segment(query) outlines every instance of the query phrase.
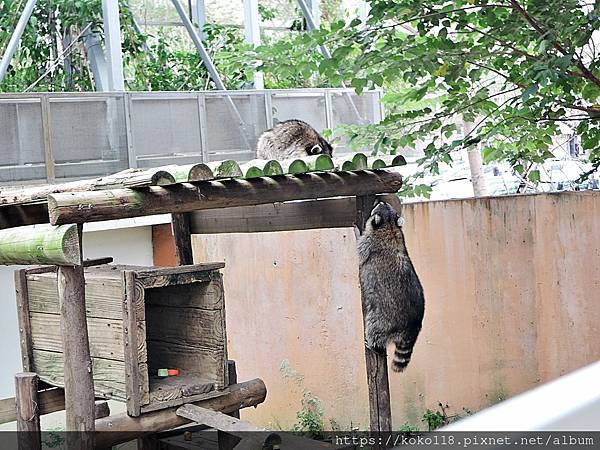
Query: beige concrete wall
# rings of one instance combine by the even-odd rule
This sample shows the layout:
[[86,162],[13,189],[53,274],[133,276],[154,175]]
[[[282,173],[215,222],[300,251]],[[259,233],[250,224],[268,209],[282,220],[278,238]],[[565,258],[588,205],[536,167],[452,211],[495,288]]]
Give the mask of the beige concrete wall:
[[[402,374],[390,373],[393,417],[396,428],[406,421],[418,425],[425,408],[436,409],[438,402],[448,403],[451,413],[479,409],[600,358],[600,195],[596,193],[568,193],[560,194],[460,200],[411,204],[404,207],[406,241],[427,296],[424,325],[408,370]],[[263,377],[269,391],[266,403],[245,416],[259,423],[285,427],[294,424],[304,390],[323,400],[325,413],[346,428],[350,424],[365,427],[369,421],[354,233],[349,229],[292,232],[193,236],[196,261],[224,260],[228,335],[230,356],[237,361],[240,379]]]

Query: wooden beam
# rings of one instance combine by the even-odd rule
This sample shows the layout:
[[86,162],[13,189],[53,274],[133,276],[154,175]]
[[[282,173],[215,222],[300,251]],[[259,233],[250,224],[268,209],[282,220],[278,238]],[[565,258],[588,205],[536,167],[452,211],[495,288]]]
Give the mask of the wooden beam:
[[[365,347],[365,351],[367,378],[369,395],[370,419],[370,432],[386,432],[392,430],[389,384],[387,364],[387,357]],[[369,217],[377,197],[369,195],[356,198],[356,225],[361,233],[364,231],[366,222]],[[366,317],[366,304],[363,296],[361,292],[361,297],[363,317]]]
[[[38,391],[38,406],[40,416],[63,410],[65,409],[65,404],[64,389],[60,388],[52,388],[46,390]],[[16,397],[5,398],[0,400],[0,425],[6,423],[17,421],[16,402]],[[107,401],[97,401],[95,404],[95,412],[94,417],[98,419],[109,416],[110,412]]]
[[[135,439],[149,433],[154,433],[178,427],[191,421],[176,415],[176,407],[153,412],[144,414],[138,417],[132,417],[125,414],[115,415],[96,421],[96,444],[98,448],[106,448],[124,442]],[[266,386],[260,378],[230,386],[225,390],[226,394],[222,396],[201,401],[193,404],[212,410],[228,413],[245,407],[256,406],[264,401],[266,397]],[[109,430],[112,433],[104,433]]]
[[193,265],[193,258],[192,245],[191,238],[189,213],[177,213],[172,215],[172,229],[175,242],[175,246],[177,263],[179,266],[184,265]]
[[[244,233],[300,230],[309,229],[338,228],[353,227],[356,217],[356,197],[343,197],[330,199],[298,201],[260,205],[196,211],[190,214],[190,230],[192,234]],[[376,197],[397,207],[400,203],[398,197],[394,194],[383,194]]]
[[[62,338],[64,361],[64,375],[66,407],[66,431],[77,431],[83,433],[67,433],[68,447],[79,448],[83,450],[92,450],[94,446],[94,416],[95,412],[94,389],[85,304],[85,282],[83,265],[72,267],[60,266],[58,270],[58,291],[61,314],[61,321],[60,325]],[[81,225],[78,227],[81,235]]]
[[74,225],[65,225],[57,227],[47,226],[30,226],[4,230],[0,230],[0,264],[7,265],[26,264],[75,265],[81,264],[81,253],[79,243],[78,227]]
[[185,404],[176,410],[177,415],[196,423],[205,425],[218,430],[236,433],[254,431],[265,431],[265,429],[256,426],[248,422],[226,415],[219,411],[212,410],[191,404]]
[[38,405],[38,394],[37,390],[38,384],[38,378],[36,374],[31,372],[18,373],[15,377],[16,409],[18,450],[41,450],[41,440],[40,415]]
[[397,192],[402,183],[402,176],[397,173],[381,170],[377,171],[313,173],[247,180],[227,179],[220,181],[202,181],[189,184],[179,184],[163,187],[150,187],[140,190],[122,189],[76,193],[60,193],[48,195],[49,216],[52,224],[80,223],[167,213],[179,213],[207,209],[255,205],[294,200]]

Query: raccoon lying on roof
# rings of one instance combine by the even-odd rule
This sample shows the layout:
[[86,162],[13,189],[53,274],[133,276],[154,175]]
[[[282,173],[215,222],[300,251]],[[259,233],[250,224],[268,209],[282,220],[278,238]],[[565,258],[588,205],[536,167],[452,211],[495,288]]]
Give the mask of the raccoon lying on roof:
[[257,147],[257,158],[262,159],[287,159],[321,154],[332,155],[333,149],[331,145],[313,128],[305,122],[297,119],[282,121],[276,125],[271,129],[266,131],[259,137]]

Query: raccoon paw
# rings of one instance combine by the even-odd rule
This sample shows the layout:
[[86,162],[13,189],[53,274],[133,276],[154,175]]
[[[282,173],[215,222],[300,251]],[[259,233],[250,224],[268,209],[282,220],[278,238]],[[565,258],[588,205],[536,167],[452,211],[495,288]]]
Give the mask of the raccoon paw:
[[380,347],[370,344],[365,338],[364,344],[367,349],[382,356],[386,356],[387,355],[385,347]]

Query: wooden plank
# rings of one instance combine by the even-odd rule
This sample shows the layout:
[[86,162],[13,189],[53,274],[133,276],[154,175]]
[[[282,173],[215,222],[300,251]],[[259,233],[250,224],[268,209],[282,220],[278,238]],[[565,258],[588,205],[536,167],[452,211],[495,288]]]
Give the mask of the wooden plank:
[[[86,313],[89,318],[100,318],[122,320],[122,283],[116,279],[100,279],[90,276],[86,273],[85,295]],[[29,294],[29,308],[31,312],[59,314],[58,286],[55,273],[33,274],[28,269],[27,274],[27,287]]]
[[206,209],[255,205],[294,200],[397,192],[402,184],[402,178],[400,174],[383,170],[372,171],[300,174],[295,176],[290,175],[248,180],[227,179],[220,181],[204,181],[180,184],[164,187],[149,187],[141,190],[121,189],[75,193],[56,193],[48,196],[48,206],[51,224],[79,223],[166,213],[180,213]]
[[[98,358],[92,358],[92,367],[94,382],[96,396],[108,399],[126,400],[125,379],[125,363],[121,361],[110,360]],[[42,380],[53,386],[64,387],[63,353],[40,350],[33,350],[33,368]]]
[[[174,428],[191,422],[187,419],[177,416],[175,412],[177,408],[171,408],[155,412],[144,414],[139,417],[133,417],[123,414],[115,415],[96,421],[97,441],[98,448],[104,448],[134,439],[150,432],[158,432]],[[255,406],[263,402],[266,397],[266,387],[260,378],[231,386],[225,390],[221,396],[200,401],[196,404],[205,408],[226,413],[246,407]],[[113,431],[106,434],[105,431]]]
[[[386,432],[392,430],[389,384],[386,355],[382,355],[365,347],[365,351],[367,378],[369,395],[370,419],[370,432]],[[365,225],[369,217],[376,199],[376,196],[363,196],[357,197],[356,206],[356,225],[361,233],[364,231]],[[363,296],[361,292],[361,298],[363,318],[366,317],[366,304]]]
[[218,430],[225,431],[235,434],[239,433],[248,432],[265,431],[265,429],[256,426],[248,422],[226,415],[221,412],[212,410],[195,405],[190,404],[186,404],[176,409],[176,414],[181,417],[188,419],[190,421],[205,425]]
[[355,206],[356,202],[354,197],[332,199],[312,200],[230,208],[197,211],[190,214],[190,230],[194,234],[233,233],[265,232],[276,231],[286,231],[307,229],[352,227],[355,217]]
[[79,244],[78,226],[74,225],[65,225],[56,227],[45,225],[47,226],[30,226],[4,230],[0,230],[0,264],[8,265],[25,264],[45,264],[76,265],[81,264],[81,253]]
[[[90,341],[90,353],[92,357],[124,361],[123,325],[121,320],[88,317],[87,322]],[[57,352],[62,352],[63,348],[60,327],[60,315],[56,314],[51,314],[32,312],[30,314],[31,332],[33,348],[39,350],[45,350]]]
[[149,412],[157,411],[163,409],[180,406],[186,403],[191,403],[200,401],[212,398],[218,398],[226,394],[222,391],[218,391],[214,390],[206,393],[199,394],[183,397],[178,397],[168,400],[157,402],[152,402],[145,406],[142,406],[141,410],[142,414],[146,414]]
[[35,373],[26,372],[15,375],[15,393],[17,428],[18,450],[41,450],[41,441],[40,412],[38,406],[38,378]]
[[[46,415],[57,411],[61,411],[65,409],[64,389],[60,388],[52,388],[38,392],[38,406],[40,415]],[[0,424],[17,421],[16,405],[16,401],[15,397],[0,399]],[[106,417],[110,414],[110,410],[106,402],[102,401],[95,404],[95,419]]]
[[31,373],[33,360],[31,328],[28,295],[27,272],[24,268],[15,272],[15,282],[18,320],[19,324],[19,338],[21,350],[23,370]]
[[150,289],[146,291],[145,304],[151,306],[158,306],[184,308],[194,308],[218,310],[224,308],[224,295],[222,283],[218,280],[212,280],[207,282],[197,283],[192,286],[188,285],[175,285],[160,289]]
[[143,361],[139,361],[140,353],[139,345],[143,345],[138,340],[138,311],[144,308],[144,290],[138,284],[136,287],[136,273],[131,271],[125,271],[123,274],[124,297],[123,308],[123,322],[125,337],[125,379],[127,395],[127,412],[132,416],[139,416],[141,413],[141,401],[142,393],[148,391],[148,386],[141,386],[140,363],[145,363],[147,358]]
[[139,268],[136,272],[137,278],[158,277],[172,275],[178,275],[187,273],[213,271],[221,269],[225,267],[225,263],[221,262],[214,263],[204,263],[192,265],[173,267]]
[[63,346],[64,364],[64,382],[66,405],[66,430],[84,432],[77,435],[68,433],[67,444],[78,445],[81,450],[94,448],[93,436],[94,426],[94,390],[92,361],[90,354],[88,331],[85,307],[85,289],[84,268],[80,266],[70,267],[60,266],[58,270],[58,291],[61,310],[60,328]]
[[[196,211],[190,214],[190,229],[193,234],[239,233],[285,231],[309,229],[353,227],[355,221],[356,201],[355,197],[344,197],[331,199],[296,201],[263,205]],[[376,197],[382,200],[397,205],[399,200],[396,194],[383,194]]]
[[190,221],[188,213],[180,213],[178,214],[172,214],[172,227],[175,244],[177,264],[180,266],[185,265],[193,265],[193,260],[192,247],[190,229]]

